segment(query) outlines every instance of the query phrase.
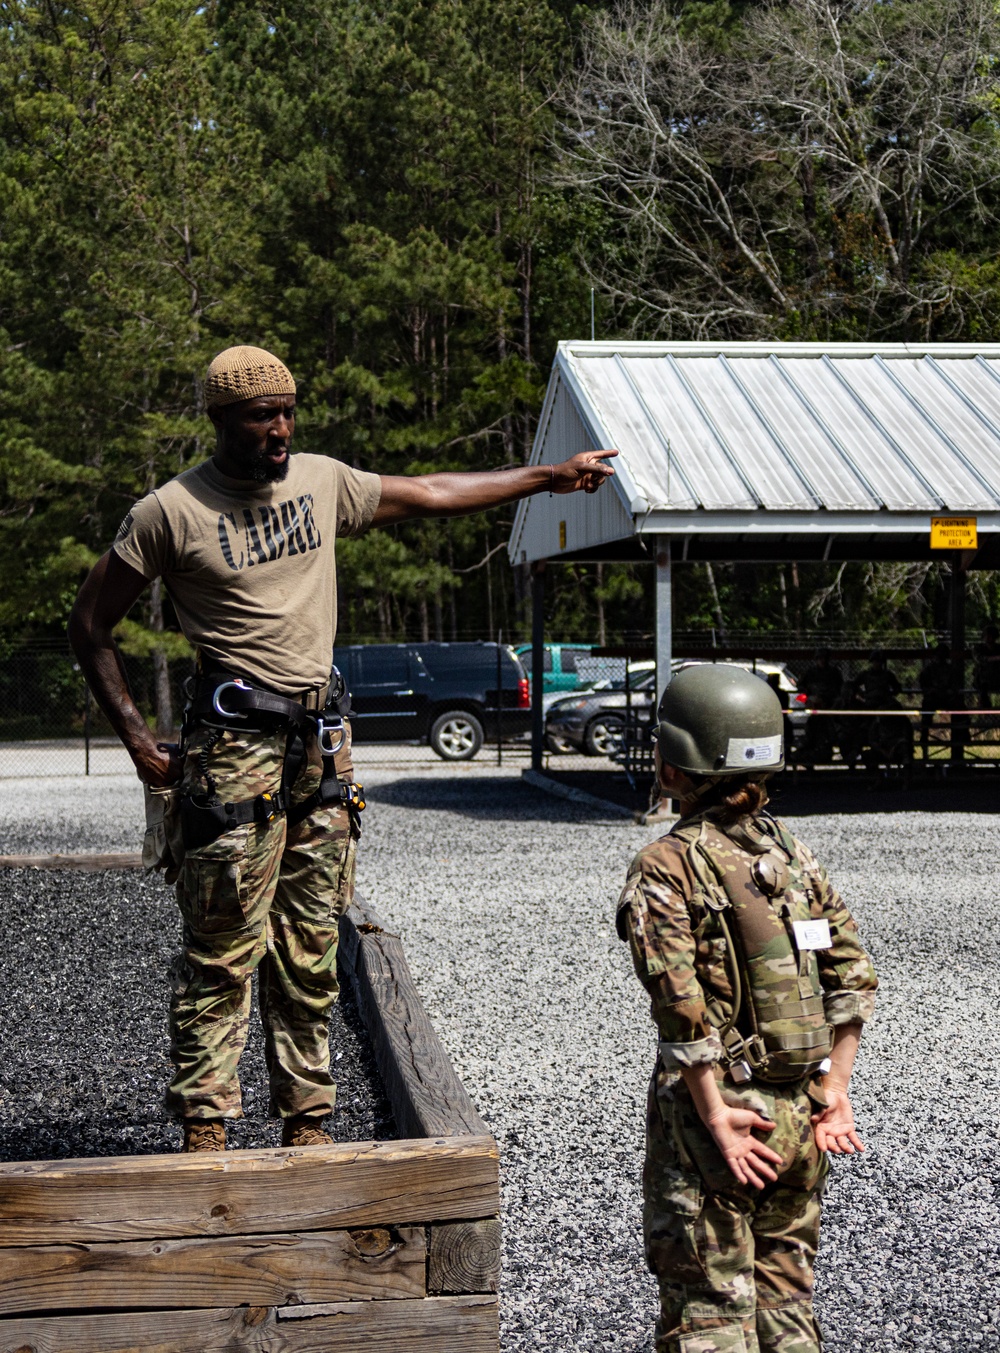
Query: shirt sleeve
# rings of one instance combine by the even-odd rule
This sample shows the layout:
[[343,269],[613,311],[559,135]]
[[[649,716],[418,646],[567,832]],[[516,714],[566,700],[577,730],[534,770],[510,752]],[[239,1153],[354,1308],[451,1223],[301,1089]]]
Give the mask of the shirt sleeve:
[[380,502],[382,489],[381,476],[358,470],[336,461],[338,478],[337,517],[337,535],[346,537],[359,536],[368,529]]
[[155,493],[151,493],[134,505],[122,522],[113,546],[114,552],[126,563],[141,574],[148,582],[169,571],[172,538],[163,510]]
[[642,852],[633,864],[619,902],[617,922],[619,936],[628,940],[636,973],[650,997],[652,1018],[658,1029],[660,1053],[666,1068],[717,1062],[722,1054],[721,1042],[711,1022],[695,966],[696,949],[683,875]]
[[830,949],[816,951],[821,984],[824,991],[824,1009],[829,1025],[866,1023],[873,1016],[878,980],[871,958],[860,942],[857,924],[836,888],[832,884],[825,870],[800,842],[800,848],[809,861],[809,872],[814,880],[815,888],[811,911],[812,918],[828,920],[832,941]]

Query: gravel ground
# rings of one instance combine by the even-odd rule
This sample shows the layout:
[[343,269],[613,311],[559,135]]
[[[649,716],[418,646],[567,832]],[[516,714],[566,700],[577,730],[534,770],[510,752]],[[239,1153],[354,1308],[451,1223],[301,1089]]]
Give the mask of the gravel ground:
[[[504,1353],[646,1353],[654,1314],[653,1284],[643,1267],[638,1226],[642,1107],[654,1042],[641,991],[610,922],[630,854],[655,833],[540,793],[485,765],[406,773],[366,766],[359,748],[359,770],[370,792],[359,877],[365,894],[397,923],[431,1016],[502,1149],[505,1215],[505,1267],[502,1319]],[[812,816],[792,824],[825,860],[858,918],[884,983],[878,1014],[864,1042],[854,1090],[866,1157],[835,1161],[826,1210],[817,1302],[831,1353],[1000,1350],[996,1087],[1000,1080],[998,933],[991,814],[889,812]],[[0,999],[8,1028],[20,1026],[30,1006],[32,1034],[19,1031],[3,1066],[21,1108],[2,1125],[35,1120],[62,1126],[37,1154],[54,1156],[81,1114],[83,1149],[122,1150],[120,1139],[105,1146],[109,1104],[150,1122],[163,1074],[161,977],[175,926],[162,888],[129,875],[91,883],[80,876],[9,874],[6,888],[8,980]],[[2,785],[4,851],[135,848],[136,786],[122,778],[75,799],[46,792],[45,828],[23,782]],[[109,935],[145,936],[144,960],[125,969]],[[98,1017],[110,1006],[118,1026],[102,1034]],[[157,990],[149,1012],[133,993]],[[75,963],[65,960],[67,932],[73,936]]]

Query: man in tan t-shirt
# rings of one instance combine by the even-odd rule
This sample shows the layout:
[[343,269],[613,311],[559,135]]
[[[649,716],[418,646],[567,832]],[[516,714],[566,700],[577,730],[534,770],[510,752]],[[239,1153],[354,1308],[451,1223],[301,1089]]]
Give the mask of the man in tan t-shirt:
[[[171,1054],[175,1069],[166,1102],[184,1125],[184,1150],[223,1150],[226,1120],[242,1114],[237,1065],[246,1036],[252,972],[258,969],[273,1111],[283,1119],[283,1144],[306,1145],[330,1141],[320,1125],[333,1108],[335,1089],[329,1069],[328,1018],[338,992],[336,970],[338,919],[352,896],[357,815],[350,801],[350,733],[324,729],[322,716],[336,630],[336,538],[411,518],[465,515],[539,493],[595,492],[614,471],[605,463],[616,451],[585,452],[560,465],[408,477],[362,473],[328,457],[292,453],[296,385],[284,364],[263,349],[239,346],[220,353],[207,369],[206,406],[218,438],[214,457],[150,493],[128,512],[114,544],[86,578],[70,619],[70,638],[90,685],[150,791],[177,785],[185,840],[176,880],[185,948],[172,979]],[[157,742],[131,698],[113,631],[147,585],[162,577],[182,630],[198,651],[200,678],[180,748]]]

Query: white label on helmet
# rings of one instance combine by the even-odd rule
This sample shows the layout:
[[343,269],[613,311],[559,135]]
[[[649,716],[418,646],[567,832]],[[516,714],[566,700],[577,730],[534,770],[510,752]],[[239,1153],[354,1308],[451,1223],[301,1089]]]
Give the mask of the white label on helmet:
[[767,768],[777,766],[782,761],[782,735],[763,738],[729,738],[725,768]]

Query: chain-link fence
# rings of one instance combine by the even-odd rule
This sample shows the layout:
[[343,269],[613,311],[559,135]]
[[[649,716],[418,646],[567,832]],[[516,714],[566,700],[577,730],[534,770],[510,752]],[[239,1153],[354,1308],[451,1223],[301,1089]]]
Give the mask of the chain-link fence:
[[[335,654],[353,693],[352,725],[357,766],[439,767],[449,761],[527,765],[530,759],[531,698],[529,681],[514,647],[502,641],[344,645]],[[78,665],[64,641],[20,645],[0,658],[0,777],[134,774],[132,763],[89,690]],[[132,697],[151,727],[170,728],[163,737],[176,739],[194,670],[193,661],[171,661],[167,670],[167,691],[159,681],[153,658],[124,657]]]
[[[17,647],[0,658],[0,778],[134,773],[131,762],[100,708],[94,702],[79,667],[65,643],[32,643]],[[152,658],[125,657],[124,662],[131,690],[139,708],[152,724],[155,720],[157,676]],[[183,684],[194,668],[191,662],[173,662],[168,669],[170,705],[175,722],[184,703]]]
[[[956,660],[943,633],[924,632],[907,640],[895,635],[865,636],[833,635],[829,648],[817,649],[817,638],[793,633],[728,635],[724,644],[711,634],[676,634],[674,671],[689,662],[738,662],[772,684],[786,709],[786,755],[790,766],[854,765],[885,769],[975,762],[1000,764],[1000,707],[1000,652],[1000,647],[982,634],[969,634],[966,655]],[[611,690],[599,697],[582,691],[553,701],[547,709],[547,769],[568,772],[600,769],[597,754],[602,751],[640,793],[653,782],[652,731],[655,722],[654,665],[649,649],[632,648],[612,657],[598,656],[614,650],[593,651]]]
[[[531,652],[528,642],[509,643],[499,634],[491,640],[346,645],[336,651],[355,696],[353,726],[359,772],[366,766],[436,767],[451,759],[522,766],[530,762]],[[617,770],[638,784],[652,774],[650,730],[656,709],[655,666],[650,648],[607,649],[583,642],[547,643],[544,656],[545,760],[550,770]],[[65,642],[22,644],[0,657],[0,777],[132,773],[132,764],[90,693]],[[788,708],[787,743],[803,765],[864,760],[867,712],[856,694],[872,667],[873,637],[862,647],[836,635],[827,660],[840,674],[836,698],[819,700],[831,715],[816,714],[802,687],[818,662],[815,639],[804,636],[727,636],[725,646],[708,635],[677,635],[675,666],[692,661],[739,661],[772,682]],[[922,715],[928,692],[920,680],[946,636],[927,633],[905,647],[896,636],[884,636],[885,670],[893,677],[892,709],[915,711],[909,718],[874,729],[874,738],[911,746],[913,761],[1000,760],[1000,708],[1000,692],[990,692],[990,666],[1000,675],[1000,651],[994,664],[983,661],[990,644],[974,634],[946,703],[930,701],[945,713]],[[138,706],[153,726],[157,707],[157,672],[152,658],[125,657],[126,673]],[[191,661],[173,661],[168,668],[169,709],[176,732],[185,702],[184,682],[194,673]],[[161,714],[166,692],[159,686]]]

